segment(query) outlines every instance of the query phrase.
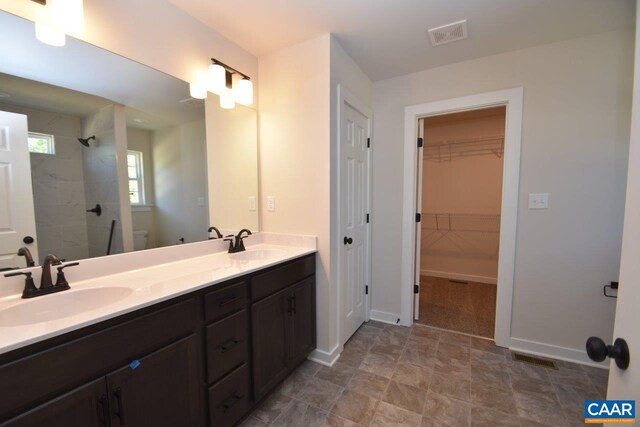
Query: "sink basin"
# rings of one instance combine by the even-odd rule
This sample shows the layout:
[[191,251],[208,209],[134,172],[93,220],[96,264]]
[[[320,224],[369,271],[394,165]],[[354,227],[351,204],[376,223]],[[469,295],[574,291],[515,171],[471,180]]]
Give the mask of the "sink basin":
[[65,291],[47,296],[36,297],[0,311],[0,326],[21,326],[34,324],[61,319],[79,314],[110,305],[127,297],[134,291],[130,288],[118,287],[107,287],[103,288],[96,288]]
[[235,260],[251,261],[254,260],[262,260],[274,258],[279,256],[283,256],[286,252],[280,249],[257,249],[253,250],[248,250],[241,252],[230,254],[230,257]]

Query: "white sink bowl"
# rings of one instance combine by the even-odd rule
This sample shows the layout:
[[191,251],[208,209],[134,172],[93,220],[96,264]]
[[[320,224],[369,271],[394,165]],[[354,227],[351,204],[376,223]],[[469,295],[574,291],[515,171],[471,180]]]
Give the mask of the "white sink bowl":
[[134,291],[124,287],[106,287],[104,288],[97,288],[63,291],[59,293],[38,297],[25,301],[0,311],[0,326],[23,326],[61,319],[104,307],[124,299]]
[[260,260],[264,260],[273,258],[285,255],[286,251],[279,249],[256,249],[254,250],[248,250],[241,252],[230,254],[230,257],[235,260],[247,261]]

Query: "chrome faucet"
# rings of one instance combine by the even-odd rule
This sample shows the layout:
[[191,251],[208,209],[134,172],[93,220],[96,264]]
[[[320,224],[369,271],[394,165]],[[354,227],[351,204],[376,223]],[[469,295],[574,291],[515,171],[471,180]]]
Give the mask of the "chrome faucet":
[[[231,235],[226,236],[225,241],[229,241],[229,248],[228,253],[234,253],[241,252],[246,250],[244,244],[243,240],[247,237],[252,234],[250,230],[246,229],[241,229],[235,237]],[[246,237],[242,235],[246,233]]]
[[27,268],[28,267],[34,267],[35,265],[32,255],[28,247],[24,246],[19,249],[17,253],[18,256],[24,256],[25,258]]

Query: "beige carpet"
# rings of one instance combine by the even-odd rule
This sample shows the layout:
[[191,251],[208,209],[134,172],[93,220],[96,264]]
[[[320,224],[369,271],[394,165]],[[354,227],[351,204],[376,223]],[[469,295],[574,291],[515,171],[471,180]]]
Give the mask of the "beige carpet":
[[496,285],[473,282],[463,283],[446,279],[427,276],[421,276],[420,309],[420,319],[416,322],[431,326],[489,338],[494,338],[494,333],[496,295]]

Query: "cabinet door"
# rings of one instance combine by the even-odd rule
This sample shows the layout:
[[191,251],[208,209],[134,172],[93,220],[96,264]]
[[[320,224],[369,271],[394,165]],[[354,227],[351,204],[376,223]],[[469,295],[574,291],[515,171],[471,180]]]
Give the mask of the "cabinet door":
[[111,402],[111,412],[112,426],[174,426],[178,427],[202,425],[204,414],[201,410],[201,401],[202,389],[199,382],[199,371],[197,365],[202,360],[197,353],[197,340],[194,334],[138,360],[134,360],[127,366],[107,376],[107,380]]
[[49,427],[81,427],[108,426],[108,417],[109,413],[106,383],[104,377],[78,388],[13,419],[1,425],[9,427],[32,427],[36,426]]
[[316,346],[316,331],[315,320],[316,316],[315,295],[315,278],[311,277],[295,285],[291,289],[292,305],[291,332],[290,342],[291,350],[291,366],[295,366],[304,360],[308,355]]
[[290,319],[290,295],[288,290],[283,290],[252,305],[252,340],[254,399],[259,400],[281,380],[287,375],[289,368],[289,350],[287,337]]

